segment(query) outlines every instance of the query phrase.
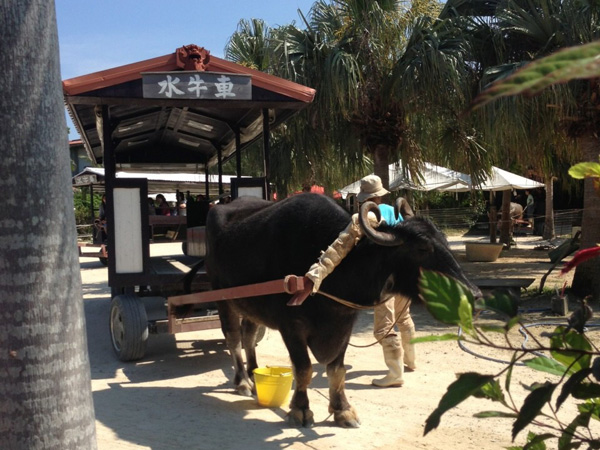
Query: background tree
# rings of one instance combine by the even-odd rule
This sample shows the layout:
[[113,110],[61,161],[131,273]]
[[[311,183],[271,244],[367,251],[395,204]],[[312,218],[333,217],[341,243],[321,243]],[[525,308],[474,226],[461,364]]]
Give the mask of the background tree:
[[[424,158],[439,162],[453,161],[459,170],[469,169],[476,180],[482,177],[481,169],[491,165],[469,118],[460,116],[473,95],[471,62],[466,58],[469,49],[460,29],[448,21],[434,19],[441,9],[441,4],[431,0],[419,0],[409,4],[398,1],[380,1],[366,2],[355,0],[331,1],[316,1],[307,16],[301,14],[304,29],[293,24],[266,31],[263,23],[243,21],[228,45],[229,58],[315,88],[317,93],[314,103],[274,135],[274,142],[278,147],[271,162],[274,175],[287,179],[302,178],[337,188],[365,174],[371,160],[375,171],[388,187],[388,165],[401,158],[404,170],[417,177]],[[257,47],[256,42],[265,42],[268,53]]]
[[[534,172],[546,182],[546,224],[544,234],[546,239],[554,238],[553,215],[553,176],[556,172],[558,163],[565,161],[572,152],[564,133],[555,131],[559,124],[555,110],[548,107],[556,97],[545,96],[534,99],[516,97],[504,99],[470,114],[463,114],[480,135],[480,141],[489,154],[490,161],[506,169],[523,174]],[[470,45],[470,66],[473,70],[471,88],[473,95],[484,89],[491,83],[506,76],[536,56],[535,51],[545,46],[553,29],[553,10],[541,7],[537,10],[532,2],[527,3],[531,9],[528,13],[513,2],[497,2],[457,1],[449,0],[439,17],[450,21],[463,30],[462,34]],[[502,205],[501,242],[510,244],[510,227],[509,210],[512,192],[504,191]]]
[[[308,16],[303,18],[306,29],[302,30],[294,26],[285,27],[279,37],[278,55],[287,77],[317,89],[317,97],[307,113],[307,124],[314,135],[317,129],[330,144],[324,148],[343,151],[349,161],[358,160],[357,156],[365,152],[373,161],[375,173],[381,177],[385,186],[389,185],[388,165],[401,157],[405,166],[417,174],[422,160],[422,149],[416,136],[429,130],[417,127],[418,121],[412,121],[409,115],[411,109],[424,106],[413,100],[415,93],[408,99],[405,91],[401,89],[395,96],[392,88],[405,84],[392,82],[395,76],[404,76],[405,72],[393,70],[405,53],[411,28],[417,19],[423,16],[436,17],[441,7],[437,2],[428,0],[412,2],[406,10],[407,3],[396,1],[377,1],[367,2],[355,0],[328,2],[322,0],[315,3]],[[440,64],[436,68],[448,69],[448,65]]]
[[[351,152],[348,146],[335,145],[328,141],[324,129],[316,129],[315,124],[310,122],[315,115],[308,110],[304,110],[272,132],[270,144],[271,181],[275,184],[277,193],[282,197],[307,185],[317,184],[325,187],[330,194],[336,188],[346,184],[349,178],[361,176],[369,166],[370,161],[364,158],[362,152]],[[311,70],[302,69],[304,76],[300,77],[290,66],[304,63],[294,55],[314,51],[315,37],[298,30],[293,24],[272,29],[262,19],[240,20],[237,30],[230,38],[226,47],[226,58],[240,64],[314,87],[313,79],[305,75]],[[257,149],[244,153],[244,167],[253,167],[257,165],[256,161],[262,161],[262,153]]]
[[[553,173],[554,163],[567,152],[584,161],[597,162],[599,153],[598,126],[600,122],[600,106],[598,77],[584,80],[574,80],[560,86],[543,85],[547,89],[535,91],[543,96],[535,100],[522,99],[513,101],[539,105],[511,117],[525,117],[531,125],[524,130],[531,136],[526,142],[531,164],[542,171],[548,179]],[[566,47],[588,43],[600,37],[600,6],[593,2],[574,0],[563,1],[555,0],[516,0],[507,2],[486,2],[486,7],[497,10],[502,41],[508,57],[506,61],[511,64],[509,72],[525,62],[546,56]],[[581,243],[582,248],[594,247],[600,240],[600,229],[597,225],[600,218],[600,199],[595,195],[592,179],[585,179]],[[594,259],[577,266],[572,288],[581,297],[592,293],[597,300],[600,296],[600,260]],[[479,2],[451,2],[457,10],[463,12],[474,11]],[[569,146],[569,139],[577,144]]]
[[3,68],[0,87],[2,97],[0,131],[3,142],[0,161],[0,185],[3,195],[2,219],[0,223],[0,297],[2,316],[0,327],[0,446],[4,449],[96,449],[94,418],[77,248],[70,175],[67,129],[62,95],[54,2],[39,0],[4,1],[0,7],[0,62]]

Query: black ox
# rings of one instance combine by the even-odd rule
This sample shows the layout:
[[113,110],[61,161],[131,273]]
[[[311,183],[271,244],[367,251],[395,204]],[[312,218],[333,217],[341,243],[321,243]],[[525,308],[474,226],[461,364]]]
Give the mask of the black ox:
[[[281,279],[289,274],[304,275],[321,254],[350,222],[350,215],[328,197],[316,194],[301,194],[276,203],[253,198],[240,198],[229,204],[212,208],[207,219],[208,249],[206,267],[213,289],[224,288]],[[291,295],[283,293],[250,299],[241,299],[217,302],[226,342],[233,358],[236,390],[243,395],[253,395],[253,371],[257,366],[255,347],[259,324],[279,330],[289,353],[293,366],[296,385],[288,416],[289,422],[295,426],[312,426],[314,421],[307,394],[312,375],[312,367],[308,348],[320,363],[325,364],[329,385],[329,410],[338,426],[357,427],[360,423],[357,414],[344,395],[345,375],[344,358],[357,314],[356,310],[318,294],[311,296],[300,306],[287,306]],[[321,291],[360,305],[375,305],[384,296],[399,294],[418,299],[418,280],[420,268],[435,270],[456,278],[477,292],[476,288],[469,282],[449,249],[444,235],[429,222],[418,218],[412,218],[394,227],[382,225],[375,229],[367,228],[366,235],[321,285]],[[246,354],[246,368],[241,354],[242,344]]]

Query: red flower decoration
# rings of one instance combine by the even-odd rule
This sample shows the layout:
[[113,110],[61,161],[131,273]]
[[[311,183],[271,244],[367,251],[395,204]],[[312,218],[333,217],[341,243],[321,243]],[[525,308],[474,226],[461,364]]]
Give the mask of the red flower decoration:
[[573,258],[566,265],[561,271],[561,275],[565,274],[581,263],[595,257],[600,256],[600,246],[583,249],[576,252]]

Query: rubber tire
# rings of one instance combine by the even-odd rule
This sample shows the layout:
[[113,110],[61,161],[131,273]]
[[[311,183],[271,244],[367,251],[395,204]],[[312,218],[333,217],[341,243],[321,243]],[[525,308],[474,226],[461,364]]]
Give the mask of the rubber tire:
[[108,258],[104,257],[99,257],[99,261],[105,266],[108,266]]
[[109,328],[112,346],[118,358],[122,361],[130,361],[139,360],[145,355],[149,332],[148,329],[148,320],[146,310],[141,299],[134,295],[117,295],[111,300],[109,319]]

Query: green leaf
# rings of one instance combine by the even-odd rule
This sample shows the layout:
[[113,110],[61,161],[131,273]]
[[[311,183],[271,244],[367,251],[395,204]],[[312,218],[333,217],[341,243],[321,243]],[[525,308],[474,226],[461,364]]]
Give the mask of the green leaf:
[[504,404],[505,400],[500,384],[497,380],[493,380],[488,383],[484,384],[481,388],[473,393],[473,396],[477,398],[484,398],[489,399],[493,401],[498,401]]
[[566,367],[571,366],[568,373],[574,373],[582,369],[591,367],[591,355],[582,353],[582,351],[591,352],[592,348],[585,335],[580,334],[573,330],[571,330],[565,333],[563,327],[558,327],[553,335],[550,339],[553,350],[551,352],[552,357]]
[[510,386],[512,378],[512,374],[514,366],[517,356],[517,352],[514,352],[510,363],[509,369],[508,369],[505,381],[505,389],[508,393],[510,390]]
[[553,383],[547,382],[531,392],[526,398],[520,411],[517,419],[513,425],[512,436],[513,440],[516,438],[517,434],[527,426],[539,413],[544,405],[549,402],[557,385]]
[[575,418],[567,427],[559,438],[558,443],[558,448],[561,449],[576,448],[580,446],[575,447],[576,444],[571,444],[573,436],[577,427],[588,427],[590,419],[591,413],[589,412],[583,412],[578,415]]
[[582,162],[584,163],[579,163],[571,167],[568,172],[570,176],[576,179],[583,179],[589,177],[600,177],[600,164],[593,162]]
[[487,310],[497,312],[505,315],[511,318],[517,316],[518,312],[518,305],[514,298],[506,293],[500,292],[495,292],[490,296],[478,299],[475,302],[475,308],[481,310]]
[[600,397],[600,386],[596,383],[582,383],[576,386],[575,386],[572,392],[572,397],[579,399],[594,399]]
[[518,414],[496,411],[483,411],[473,415],[473,417],[480,418],[516,418]]
[[536,435],[535,433],[529,432],[527,441],[528,440],[527,444],[523,448],[523,450],[546,450],[545,440],[550,439],[555,437],[552,433],[548,433],[540,435]]
[[469,290],[456,280],[445,276],[439,273],[431,271],[422,271],[419,283],[420,295],[430,313],[438,320],[444,323],[452,325],[460,325],[465,333],[473,334],[472,311],[473,296]]
[[520,316],[516,316],[507,321],[505,325],[505,331],[507,332],[511,330],[515,325],[519,324],[521,318]]
[[460,338],[457,334],[453,333],[447,333],[449,334],[437,335],[433,335],[415,338],[411,339],[411,343],[415,343],[432,342],[441,341],[460,340]]
[[499,98],[519,94],[531,96],[536,94],[547,87],[559,83],[564,83],[574,79],[596,78],[600,75],[600,61],[597,57],[600,52],[600,41],[590,43],[561,50],[547,57],[536,60],[530,63],[510,76],[494,84],[475,98],[472,106],[473,110]]
[[445,412],[456,406],[479,390],[481,386],[492,381],[494,377],[490,375],[484,375],[477,373],[470,372],[461,374],[457,380],[447,387],[447,391],[443,396],[438,406],[427,419],[425,424],[424,435],[439,425],[441,417]]
[[485,332],[492,332],[497,333],[506,334],[506,330],[505,328],[500,326],[486,325],[479,325],[479,329]]
[[557,411],[566,399],[580,383],[592,373],[592,369],[583,369],[570,376],[568,380],[564,383],[560,395],[557,397],[556,406]]
[[536,370],[560,376],[564,375],[566,370],[564,365],[550,358],[542,356],[538,357],[524,361],[524,364],[529,367]]

